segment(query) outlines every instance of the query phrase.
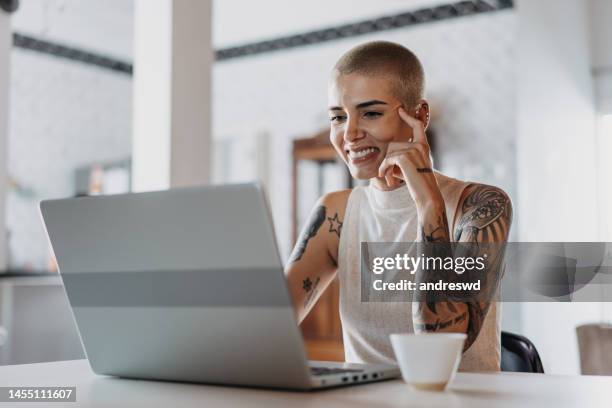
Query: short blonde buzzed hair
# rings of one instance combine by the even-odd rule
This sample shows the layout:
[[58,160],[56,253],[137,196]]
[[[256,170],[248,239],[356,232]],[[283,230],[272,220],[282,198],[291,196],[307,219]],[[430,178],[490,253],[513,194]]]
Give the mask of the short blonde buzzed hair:
[[343,75],[356,73],[368,76],[386,75],[393,81],[393,91],[400,101],[404,103],[407,108],[414,106],[424,95],[425,80],[423,67],[414,53],[400,44],[384,41],[373,41],[354,47],[344,54],[334,65],[333,73]]

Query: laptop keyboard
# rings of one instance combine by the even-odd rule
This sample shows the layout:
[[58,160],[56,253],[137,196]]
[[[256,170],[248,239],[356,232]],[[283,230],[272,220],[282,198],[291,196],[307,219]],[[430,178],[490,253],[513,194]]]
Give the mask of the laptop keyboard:
[[310,367],[311,373],[314,376],[332,375],[336,374],[351,373],[360,373],[364,371],[360,369],[349,369],[339,368],[317,367]]

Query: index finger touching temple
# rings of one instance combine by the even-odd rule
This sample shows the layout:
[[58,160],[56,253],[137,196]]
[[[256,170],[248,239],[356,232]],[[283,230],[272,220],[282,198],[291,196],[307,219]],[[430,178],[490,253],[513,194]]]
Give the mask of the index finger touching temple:
[[398,110],[399,116],[412,128],[413,132],[413,142],[426,142],[426,137],[425,133],[424,124],[418,119],[411,116],[401,107]]

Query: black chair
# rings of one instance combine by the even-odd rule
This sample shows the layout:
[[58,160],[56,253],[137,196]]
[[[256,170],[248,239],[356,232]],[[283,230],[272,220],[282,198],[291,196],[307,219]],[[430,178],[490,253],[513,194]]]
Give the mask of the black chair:
[[513,372],[544,373],[543,365],[537,350],[531,341],[523,336],[503,331],[501,332],[501,371]]

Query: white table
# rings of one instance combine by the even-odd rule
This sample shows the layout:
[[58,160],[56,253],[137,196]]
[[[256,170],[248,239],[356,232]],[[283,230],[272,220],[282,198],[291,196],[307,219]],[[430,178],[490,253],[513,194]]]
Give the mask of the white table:
[[[524,407],[552,408],[569,407],[612,407],[612,377],[578,376],[565,376],[513,373],[481,374],[458,374],[448,393],[414,391],[399,380],[306,393],[243,388],[121,379],[98,376],[92,373],[86,359],[62,362],[7,366],[0,367],[0,386],[77,386],[77,402],[53,403],[52,407],[199,407],[294,407],[387,407],[509,407],[513,408]],[[42,407],[50,404],[17,402],[13,404],[0,403],[0,407],[10,406],[21,407]]]

